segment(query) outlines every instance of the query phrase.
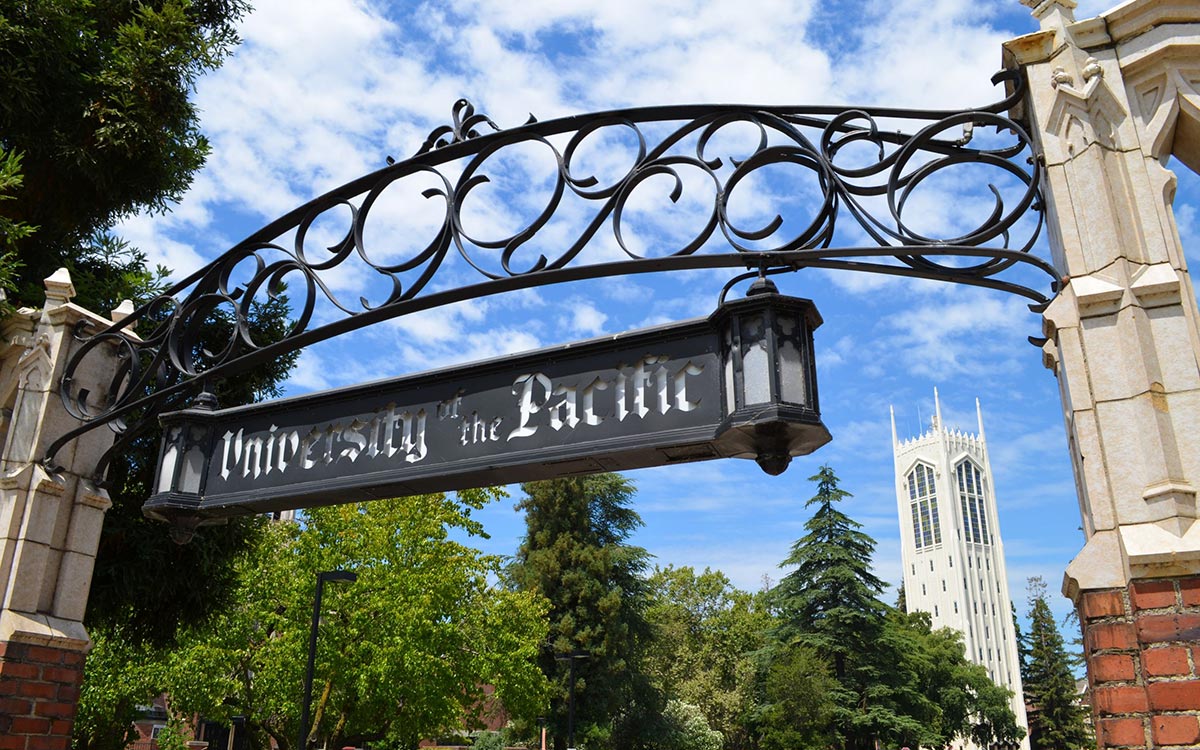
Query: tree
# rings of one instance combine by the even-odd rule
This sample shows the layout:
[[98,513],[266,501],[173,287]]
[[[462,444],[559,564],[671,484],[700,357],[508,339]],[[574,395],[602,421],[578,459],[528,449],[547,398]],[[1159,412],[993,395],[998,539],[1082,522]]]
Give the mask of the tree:
[[516,507],[526,512],[526,533],[509,573],[518,588],[543,596],[550,602],[549,635],[538,663],[551,683],[549,724],[556,750],[566,748],[571,697],[569,681],[572,662],[576,671],[574,698],[574,733],[586,743],[610,742],[616,748],[633,747],[661,736],[661,699],[638,664],[651,632],[647,619],[646,550],[625,543],[642,521],[636,512],[628,507],[635,490],[630,480],[616,474],[601,474],[522,484],[523,497]]
[[319,634],[309,747],[374,744],[413,749],[421,739],[465,727],[500,707],[528,715],[542,703],[544,682],[534,661],[546,636],[545,603],[532,593],[506,590],[489,581],[499,573],[501,561],[454,540],[454,535],[483,533],[470,514],[490,498],[489,492],[470,491],[453,498],[429,495],[312,509],[303,524],[271,524],[257,546],[240,563],[235,601],[206,625],[189,629],[170,658],[168,685],[173,711],[227,721],[235,714],[246,715],[255,748],[269,748],[268,736],[280,749],[294,750],[316,572],[343,568],[356,572],[358,581],[326,586]]
[[811,647],[798,643],[783,646],[774,653],[766,676],[762,714],[758,722],[761,732],[760,747],[764,750],[791,750],[795,748],[828,747],[834,738],[833,726],[833,703],[830,697],[838,686],[830,673],[828,662]]
[[651,602],[646,616],[652,627],[652,645],[647,649],[646,668],[656,684],[669,699],[676,699],[699,709],[713,730],[723,735],[725,748],[749,748],[755,734],[751,717],[758,709],[758,653],[767,643],[766,633],[774,622],[762,602],[763,596],[738,590],[722,572],[707,570],[698,575],[691,567],[656,568],[649,579]]
[[[87,0],[34,0],[6,4],[0,19],[0,137],[0,150],[20,154],[24,178],[11,200],[0,205],[0,217],[38,230],[16,240],[17,256],[23,266],[17,297],[25,304],[36,306],[42,303],[41,281],[60,266],[68,266],[78,286],[113,269],[90,252],[117,221],[140,210],[163,211],[182,196],[210,149],[189,96],[199,76],[218,67],[237,44],[236,25],[249,6],[244,0],[159,0],[94,3]],[[81,294],[79,303],[90,307],[95,300]]]
[[850,495],[838,487],[838,477],[825,465],[810,480],[817,482],[817,493],[806,504],[817,508],[805,526],[807,534],[795,543],[783,566],[796,566],[770,594],[781,619],[776,632],[781,641],[775,659],[790,658],[789,646],[802,645],[830,661],[829,712],[833,743],[856,750],[887,746],[945,746],[957,738],[969,738],[983,746],[1020,739],[1021,733],[1007,704],[1009,692],[991,682],[985,669],[967,662],[960,634],[947,630],[931,631],[928,613],[905,614],[884,604],[879,598],[885,585],[869,571],[875,542],[856,523],[833,506]]
[[664,716],[666,727],[666,738],[657,746],[662,750],[721,750],[723,738],[722,734],[710,727],[707,719],[698,706],[672,699],[667,701]]
[[806,507],[817,506],[805,526],[807,534],[793,544],[790,554],[779,566],[796,568],[781,579],[771,596],[780,616],[779,635],[783,642],[799,640],[832,657],[835,677],[841,681],[848,676],[848,662],[854,654],[864,652],[869,642],[878,636],[886,607],[879,599],[886,585],[870,571],[875,540],[860,530],[861,525],[836,509],[834,504],[852,496],[838,487],[838,479],[831,468],[825,464],[808,480],[817,482],[817,493],[806,502]]
[[1046,586],[1040,577],[1031,577],[1027,586],[1030,628],[1026,640],[1028,657],[1027,674],[1023,674],[1025,698],[1030,708],[1028,712],[1031,746],[1037,750],[1069,750],[1088,746],[1092,744],[1084,719],[1084,712],[1077,700],[1077,693],[1062,639],[1046,599]]

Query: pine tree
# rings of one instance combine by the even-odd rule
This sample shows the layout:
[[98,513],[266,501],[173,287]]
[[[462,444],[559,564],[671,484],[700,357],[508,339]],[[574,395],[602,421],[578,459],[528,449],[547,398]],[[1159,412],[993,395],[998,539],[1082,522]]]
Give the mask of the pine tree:
[[645,613],[650,597],[645,575],[648,552],[625,541],[642,522],[639,515],[629,506],[635,490],[629,479],[611,473],[522,484],[525,496],[516,507],[526,513],[526,534],[509,573],[516,586],[544,595],[551,606],[548,645],[538,660],[543,672],[553,683],[549,724],[556,750],[567,748],[571,664],[575,667],[574,732],[577,743],[589,740],[617,748],[632,747],[661,727],[650,727],[661,714],[662,701],[637,663],[651,632]]
[[852,496],[838,487],[838,478],[827,464],[808,480],[817,482],[817,493],[806,502],[806,507],[817,507],[805,526],[807,534],[792,545],[791,552],[779,567],[796,567],[782,579],[772,595],[780,614],[780,637],[787,642],[798,638],[834,657],[834,676],[840,680],[846,678],[846,660],[849,655],[862,652],[864,642],[876,638],[881,628],[886,607],[880,600],[885,584],[870,571],[875,544],[873,538],[859,530],[862,526],[835,508],[835,504]]
[[1063,641],[1046,600],[1046,587],[1040,576],[1028,579],[1030,632],[1026,638],[1028,650],[1027,675],[1023,675],[1025,697],[1030,707],[1029,716],[1031,746],[1036,750],[1071,750],[1088,746],[1091,742],[1084,719],[1084,712],[1078,702],[1075,680],[1070,671],[1069,660],[1064,648]]
[[[1023,736],[1008,705],[1009,693],[987,678],[986,669],[967,663],[960,635],[948,630],[931,631],[928,613],[904,614],[879,600],[885,584],[870,571],[875,542],[857,523],[835,508],[835,503],[851,496],[838,487],[838,477],[825,465],[811,480],[817,482],[817,493],[806,504],[816,510],[805,526],[807,534],[796,542],[783,566],[796,566],[769,595],[779,616],[777,662],[797,646],[808,648],[831,663],[831,686],[821,693],[827,697],[832,736],[825,738],[849,750],[873,750],[878,747],[943,747],[958,739],[969,739],[982,746],[1017,741]],[[786,725],[767,725],[767,736],[786,737],[784,745],[798,740]]]
[[816,509],[805,525],[807,534],[795,542],[781,567],[795,566],[772,591],[770,597],[780,618],[776,633],[781,642],[781,653],[796,643],[811,649],[829,659],[834,686],[829,694],[832,705],[830,713],[835,734],[847,748],[870,748],[884,735],[890,739],[916,729],[890,709],[879,688],[884,671],[877,662],[887,607],[880,599],[885,584],[869,570],[875,540],[860,530],[860,525],[835,508],[835,504],[852,495],[838,487],[838,478],[829,466],[824,466],[809,480],[817,482],[817,492],[805,505]]

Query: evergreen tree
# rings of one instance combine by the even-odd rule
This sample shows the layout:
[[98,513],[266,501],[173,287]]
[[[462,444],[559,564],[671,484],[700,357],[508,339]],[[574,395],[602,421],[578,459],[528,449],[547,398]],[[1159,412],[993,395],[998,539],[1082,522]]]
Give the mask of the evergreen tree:
[[847,678],[847,660],[856,653],[863,653],[867,643],[878,638],[886,607],[880,600],[885,584],[870,571],[875,544],[873,538],[860,530],[860,525],[837,509],[834,504],[852,496],[838,487],[838,478],[827,464],[808,480],[817,482],[817,493],[806,502],[806,507],[815,506],[815,511],[805,525],[806,535],[793,544],[789,555],[779,566],[796,568],[782,578],[772,595],[780,616],[779,637],[786,642],[799,639],[833,657],[835,677],[840,680]]
[[[807,502],[816,510],[804,527],[808,533],[794,544],[784,566],[796,566],[771,593],[780,621],[776,661],[789,655],[788,649],[799,644],[832,663],[830,687],[821,693],[828,698],[832,733],[822,742],[809,734],[807,744],[835,744],[850,750],[870,750],[882,746],[945,746],[957,739],[969,739],[982,746],[1019,740],[1022,734],[1008,705],[1010,693],[991,682],[983,668],[967,662],[960,634],[947,630],[931,631],[928,613],[904,614],[879,600],[885,585],[870,572],[874,543],[858,524],[835,508],[835,504],[851,495],[838,487],[838,477],[825,465],[811,480],[817,482],[817,494]],[[782,745],[801,741],[789,728],[769,725],[765,737],[783,738]],[[787,673],[786,662],[772,674]]]
[[551,604],[548,642],[538,662],[552,684],[549,723],[556,750],[567,748],[571,665],[575,668],[574,731],[577,744],[602,743],[618,749],[644,746],[658,739],[664,730],[660,720],[664,703],[637,663],[651,632],[645,613],[649,598],[645,577],[648,554],[642,548],[626,544],[629,535],[642,524],[639,515],[629,506],[635,490],[630,480],[612,473],[523,484],[524,497],[516,507],[526,512],[526,534],[509,573],[516,586],[543,595]]
[[1031,745],[1035,750],[1072,750],[1092,745],[1084,719],[1084,711],[1077,701],[1076,687],[1062,639],[1046,599],[1046,585],[1039,576],[1028,579],[1029,613],[1030,629],[1027,637],[1028,651],[1027,675],[1023,675],[1025,696],[1030,708],[1028,715]]

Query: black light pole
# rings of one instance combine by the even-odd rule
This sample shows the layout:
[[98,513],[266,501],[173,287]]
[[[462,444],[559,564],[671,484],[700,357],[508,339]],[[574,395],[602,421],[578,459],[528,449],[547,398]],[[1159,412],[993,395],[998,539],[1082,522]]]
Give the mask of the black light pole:
[[559,661],[565,660],[569,661],[569,689],[568,712],[568,750],[574,750],[574,709],[575,697],[576,669],[575,665],[577,660],[588,658],[590,654],[583,651],[576,651],[569,654],[560,655],[555,657]]
[[309,728],[309,716],[315,661],[315,655],[323,589],[325,581],[338,581],[353,582],[357,580],[357,576],[354,572],[342,570],[318,572],[308,651],[303,702],[301,708],[300,733],[296,750],[305,750]]

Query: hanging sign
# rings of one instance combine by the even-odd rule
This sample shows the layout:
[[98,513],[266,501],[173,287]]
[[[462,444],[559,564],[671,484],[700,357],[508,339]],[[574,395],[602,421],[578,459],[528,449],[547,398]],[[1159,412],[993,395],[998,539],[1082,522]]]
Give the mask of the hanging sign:
[[636,468],[730,456],[756,457],[743,432],[731,431],[722,390],[736,381],[729,370],[728,336],[722,336],[717,315],[709,319],[673,324],[464,366],[255,405],[222,410],[194,408],[162,416],[164,434],[155,493],[144,506],[146,515],[172,521],[184,516],[202,521],[228,516]]

